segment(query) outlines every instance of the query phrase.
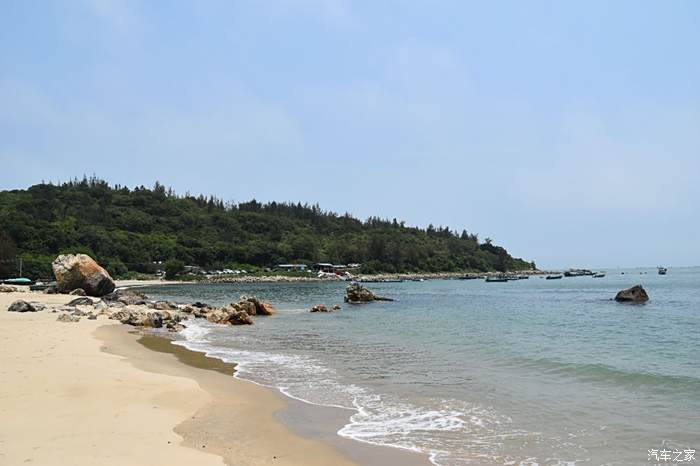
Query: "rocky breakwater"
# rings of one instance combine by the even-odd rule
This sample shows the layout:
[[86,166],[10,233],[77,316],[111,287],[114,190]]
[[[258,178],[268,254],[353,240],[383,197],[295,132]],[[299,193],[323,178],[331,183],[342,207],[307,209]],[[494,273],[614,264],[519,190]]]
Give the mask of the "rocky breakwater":
[[84,254],[69,254],[67,255],[60,255],[53,261],[52,266],[53,272],[56,279],[56,288],[59,293],[69,293],[79,289],[87,295],[98,297],[106,295],[112,292],[115,288],[115,284],[108,272],[89,256]]
[[223,307],[210,306],[204,303],[180,304],[168,301],[149,301],[146,295],[136,290],[117,290],[98,299],[87,297],[79,297],[63,305],[47,305],[19,300],[9,305],[8,312],[38,312],[49,309],[53,312],[60,313],[58,320],[62,322],[78,322],[83,317],[93,320],[101,316],[132,326],[147,328],[163,328],[174,333],[186,328],[186,320],[201,318],[217,324],[236,325],[250,325],[254,323],[252,316],[269,316],[276,312],[271,304],[261,301],[256,297],[242,296],[238,301]]
[[375,295],[375,294],[358,283],[354,282],[347,286],[344,301],[350,304],[357,304],[366,303],[374,301],[393,301],[393,299],[388,298]]

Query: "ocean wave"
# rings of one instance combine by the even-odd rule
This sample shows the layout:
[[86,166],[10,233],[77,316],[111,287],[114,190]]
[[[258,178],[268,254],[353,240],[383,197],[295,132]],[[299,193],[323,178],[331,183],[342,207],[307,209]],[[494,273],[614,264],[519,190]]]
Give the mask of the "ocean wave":
[[234,376],[267,387],[277,389],[288,397],[310,404],[352,410],[347,423],[337,433],[341,436],[366,443],[408,450],[427,455],[432,463],[438,466],[469,465],[467,458],[477,458],[479,463],[502,464],[510,459],[500,456],[499,451],[504,441],[520,438],[532,438],[535,434],[513,430],[510,418],[495,413],[493,409],[486,408],[460,400],[430,399],[420,406],[385,394],[376,393],[366,387],[344,383],[336,370],[306,355],[241,349],[230,344],[246,344],[248,336],[223,331],[220,327],[204,322],[191,322],[181,334],[184,338],[173,343],[237,365]]
[[590,381],[638,387],[645,387],[649,389],[676,392],[681,390],[696,394],[700,392],[700,379],[688,376],[647,372],[634,372],[599,363],[572,363],[546,358],[520,361],[521,367],[537,369],[543,373],[553,375],[564,375],[584,381]]

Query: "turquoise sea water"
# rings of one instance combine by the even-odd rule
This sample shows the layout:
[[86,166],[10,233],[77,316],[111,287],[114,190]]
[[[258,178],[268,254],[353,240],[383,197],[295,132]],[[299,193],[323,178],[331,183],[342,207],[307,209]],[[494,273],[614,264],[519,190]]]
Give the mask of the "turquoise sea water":
[[[312,403],[350,408],[348,422],[338,434],[355,439],[425,452],[435,464],[447,466],[472,464],[499,465],[632,465],[655,464],[648,460],[648,449],[699,449],[700,437],[700,268],[671,268],[667,276],[659,276],[653,269],[610,270],[605,278],[578,277],[552,281],[539,278],[506,283],[448,280],[366,285],[374,291],[397,301],[348,306],[333,314],[308,314],[311,305],[341,303],[346,283],[246,284],[188,285],[146,289],[151,298],[224,304],[251,293],[271,302],[281,311],[277,316],[257,319],[254,326],[228,327],[199,322],[185,330],[181,344],[239,364],[237,376],[280,389],[288,395]],[[652,298],[645,305],[624,305],[610,300],[617,291],[641,282]]]

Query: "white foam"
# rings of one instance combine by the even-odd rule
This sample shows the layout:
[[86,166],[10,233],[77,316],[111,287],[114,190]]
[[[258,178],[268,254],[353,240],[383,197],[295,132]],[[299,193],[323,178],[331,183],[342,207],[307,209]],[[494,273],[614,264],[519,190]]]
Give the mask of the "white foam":
[[[502,446],[500,438],[519,436],[524,433],[501,428],[512,421],[507,417],[495,415],[493,411],[458,400],[429,400],[432,407],[420,406],[353,384],[343,384],[337,371],[306,355],[293,353],[283,354],[267,351],[255,351],[217,345],[215,331],[221,327],[205,322],[191,321],[181,334],[185,339],[172,342],[224,361],[237,363],[235,377],[267,387],[277,389],[286,396],[308,404],[353,410],[348,423],[338,431],[338,435],[366,443],[424,453],[435,466],[447,466],[471,464],[475,452],[468,447],[478,447],[482,457],[489,462],[499,457],[497,450]],[[250,335],[226,333],[225,344],[245,344]],[[536,466],[528,459],[520,462],[522,466]],[[500,463],[505,464],[504,458],[500,457]]]

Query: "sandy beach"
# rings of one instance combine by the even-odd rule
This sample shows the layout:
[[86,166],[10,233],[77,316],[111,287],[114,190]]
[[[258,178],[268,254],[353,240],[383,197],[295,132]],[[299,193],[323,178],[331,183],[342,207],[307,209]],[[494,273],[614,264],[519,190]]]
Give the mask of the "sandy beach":
[[[286,400],[272,390],[231,377],[235,367],[174,345],[164,338],[136,334],[130,326],[118,324],[103,317],[72,323],[57,322],[57,313],[46,311],[34,313],[9,313],[6,308],[16,299],[61,304],[70,301],[74,296],[20,292],[0,294],[0,324],[3,328],[0,347],[0,418],[0,464],[79,465],[285,465],[428,464],[424,458],[405,451],[366,445],[341,438],[320,426],[308,426],[306,437],[290,429],[278,419],[287,406]],[[323,413],[321,424],[328,422],[330,428],[337,429],[338,415]],[[296,411],[308,416],[308,409],[297,407],[285,416]]]

